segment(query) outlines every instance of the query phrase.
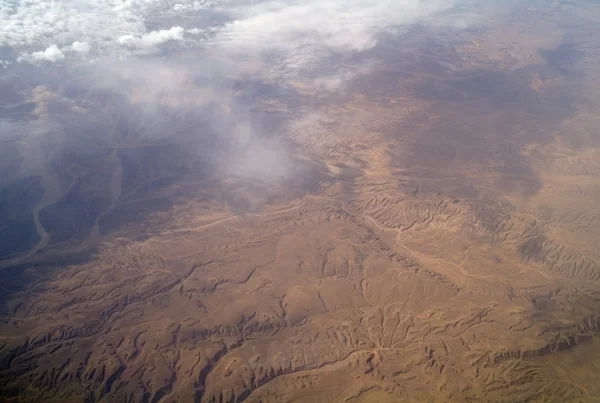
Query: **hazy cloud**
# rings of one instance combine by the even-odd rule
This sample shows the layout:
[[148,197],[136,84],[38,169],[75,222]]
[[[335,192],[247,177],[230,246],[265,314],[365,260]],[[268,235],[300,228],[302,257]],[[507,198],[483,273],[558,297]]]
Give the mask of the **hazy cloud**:
[[31,1],[11,1],[1,0],[0,5],[0,44],[13,47],[35,46],[44,43],[54,43],[60,46],[64,46],[76,40],[103,43],[112,41],[121,32],[125,31],[136,32],[144,32],[143,18],[144,10],[152,7],[152,2],[142,2],[107,0],[90,0],[68,1],[41,0]]
[[375,2],[364,0],[311,0],[313,1],[265,2],[242,6],[234,6],[229,9],[235,20],[219,28],[210,40],[211,45],[218,46],[229,52],[259,54],[278,52],[281,58],[281,67],[290,70],[314,66],[332,52],[345,52],[362,51],[374,47],[379,34],[386,31],[397,31],[408,24],[416,22],[449,8],[455,3],[451,0],[398,0],[383,0]]
[[88,43],[84,42],[76,41],[72,43],[72,45],[67,49],[69,50],[78,53],[83,54],[87,54],[91,50],[91,46]]
[[117,42],[120,44],[127,47],[141,49],[149,49],[167,42],[174,41],[182,41],[184,38],[184,28],[177,26],[169,29],[154,31],[141,35],[134,35],[130,34],[118,37]]
[[55,62],[60,61],[66,59],[64,54],[55,43],[42,51],[37,51],[30,54],[22,54],[17,60],[20,62]]
[[[335,92],[342,90],[347,82],[370,71],[372,64],[366,61],[360,65],[337,65],[341,56],[365,51],[375,46],[382,32],[399,33],[410,24],[440,22],[439,15],[453,7],[460,0],[382,0],[375,2],[368,0],[233,0],[199,1],[181,0],[175,3],[164,0],[76,0],[64,1],[46,0],[24,1],[0,0],[0,45],[9,47],[19,62],[36,63],[61,62],[76,83],[69,83],[78,89],[71,94],[82,94],[88,89],[115,94],[133,105],[140,105],[145,114],[154,118],[162,109],[177,110],[200,107],[210,110],[210,120],[235,121],[241,112],[247,114],[245,120],[252,123],[254,118],[249,99],[257,95],[265,97],[264,102],[289,90],[286,79],[301,77],[301,81],[316,90]],[[232,91],[232,80],[240,80],[242,87]],[[14,68],[8,55],[2,67]],[[160,57],[150,56],[164,50]],[[63,87],[62,83],[56,83],[55,89]],[[246,87],[245,79],[253,82]],[[155,136],[165,135],[163,130]]]
[[[328,141],[326,118],[305,105],[297,85],[326,94],[343,91],[347,83],[372,71],[377,62],[353,55],[374,48],[383,33],[399,34],[412,23],[444,25],[448,22],[439,16],[453,7],[459,0],[219,0],[211,1],[177,0],[0,0],[0,46],[7,49],[2,56],[2,72],[21,68],[29,74],[24,79],[44,87],[54,97],[46,99],[35,97],[37,125],[43,118],[71,136],[78,136],[82,129],[98,130],[98,139],[107,139],[107,144],[173,142],[183,141],[202,146],[208,162],[226,176],[278,181],[291,177],[295,171],[283,139],[306,145],[310,136],[318,145]],[[10,62],[16,58],[18,62],[45,65],[54,61],[56,68],[28,68]],[[74,138],[48,135],[58,150]],[[0,127],[0,135],[15,135],[12,127]],[[38,133],[38,129],[27,132],[30,122],[23,122],[21,132]],[[42,126],[47,134],[49,123]]]
[[[43,0],[17,2],[0,0],[0,45],[9,46],[21,53],[33,55],[36,50],[54,45],[60,50],[84,54],[94,48],[100,57],[120,57],[127,51],[136,53],[170,42],[178,42],[184,40],[185,25],[148,30],[147,26],[157,26],[154,22],[164,17],[175,21],[179,18],[192,24],[187,31],[199,40],[207,40],[207,45],[225,52],[250,53],[280,52],[284,63],[290,68],[306,66],[316,62],[327,52],[361,51],[375,45],[379,32],[397,29],[404,25],[415,22],[451,7],[456,0],[383,0],[375,2],[366,0],[244,1],[197,1],[184,0],[175,4],[162,0],[87,0],[65,1]],[[202,17],[204,12],[209,16],[218,13],[222,16],[218,21]],[[53,47],[48,58],[60,57]],[[189,14],[190,9],[197,11],[197,22]],[[198,35],[205,32],[206,36]]]

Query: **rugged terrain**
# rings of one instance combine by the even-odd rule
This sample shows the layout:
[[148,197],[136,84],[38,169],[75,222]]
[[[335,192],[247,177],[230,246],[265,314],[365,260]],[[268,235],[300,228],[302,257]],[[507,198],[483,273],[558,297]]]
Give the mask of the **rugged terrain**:
[[299,76],[283,84],[235,79],[226,90],[233,98],[250,103],[266,134],[240,144],[238,136],[214,137],[193,100],[164,111],[163,126],[155,127],[148,116],[125,119],[120,112],[134,103],[94,90],[81,95],[28,88],[16,77],[5,78],[1,85],[15,98],[1,110],[33,120],[70,111],[54,136],[8,138],[0,151],[0,252],[2,267],[0,274],[0,401],[257,402],[517,401],[582,402],[600,400],[600,85],[598,28],[563,27],[564,35],[550,35],[556,21],[505,17],[484,30],[430,34],[415,27],[399,37],[383,37],[367,57],[376,59],[369,72],[358,74],[345,91],[331,91],[321,81]]

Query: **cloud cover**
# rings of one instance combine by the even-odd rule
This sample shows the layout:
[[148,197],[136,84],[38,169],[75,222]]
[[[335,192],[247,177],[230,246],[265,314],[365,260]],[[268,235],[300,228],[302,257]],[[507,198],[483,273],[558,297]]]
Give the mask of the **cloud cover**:
[[172,41],[182,41],[184,38],[184,28],[177,26],[169,29],[154,31],[140,35],[136,35],[130,34],[121,36],[116,40],[119,44],[130,48],[139,49],[150,49],[162,44]]
[[45,50],[41,51],[32,52],[31,54],[23,54],[16,60],[20,62],[23,61],[38,62],[42,61],[51,62],[55,62],[59,61],[64,60],[65,56],[63,52],[62,52],[55,43],[46,48]]
[[183,45],[184,40],[225,53],[256,55],[277,52],[289,67],[308,65],[317,61],[328,52],[349,52],[367,49],[375,45],[379,32],[396,30],[408,24],[416,22],[452,7],[456,0],[387,0],[375,1],[359,0],[251,1],[247,0],[204,2],[184,0],[174,4],[165,0],[38,0],[30,1],[0,0],[0,45],[10,47],[22,56],[21,61],[55,61],[70,59],[68,51],[79,56],[93,54],[97,57],[120,58],[171,43]]
[[[294,96],[287,80],[309,76],[316,90],[334,93],[344,89],[345,83],[369,72],[372,66],[369,62],[347,66],[338,63],[346,57],[375,47],[381,33],[397,34],[413,23],[431,23],[461,0],[297,0],[179,0],[175,3],[164,0],[0,0],[0,47],[10,48],[13,58],[3,56],[2,70],[17,70],[30,63],[50,76],[64,68],[62,78],[70,83],[50,82],[48,88],[59,92],[66,88],[78,97],[94,92],[115,95],[132,108],[130,112],[117,111],[128,116],[140,114],[152,121],[141,135],[154,139],[165,136],[169,126],[160,126],[161,113],[201,113],[193,108],[203,108],[216,132],[237,132],[232,127],[252,126],[260,133],[263,118],[254,112],[252,103],[261,101],[257,96],[271,97],[270,91],[288,103]],[[244,100],[235,97],[236,79],[249,88],[256,84],[258,89]],[[53,62],[58,69],[46,69]]]
[[[331,94],[343,91],[346,83],[370,71],[372,65],[368,59],[345,65],[344,60],[374,47],[382,33],[398,34],[413,23],[430,24],[459,0],[216,0],[212,2],[193,0],[75,0],[0,0],[0,50],[9,48],[8,56],[2,53],[2,70],[25,72],[35,86],[44,86],[52,96],[46,108],[37,101],[43,128],[54,122],[74,136],[94,129],[106,145],[173,143],[188,141],[203,151],[203,156],[226,177],[261,178],[271,181],[284,180],[289,172],[295,172],[287,147],[285,131],[291,121],[313,112],[299,101],[300,96],[290,79],[298,79],[319,91]],[[56,141],[55,148],[68,147],[75,137],[62,138],[49,132],[45,137]],[[276,102],[277,113],[265,112],[267,102]],[[0,136],[12,130],[0,128]]]

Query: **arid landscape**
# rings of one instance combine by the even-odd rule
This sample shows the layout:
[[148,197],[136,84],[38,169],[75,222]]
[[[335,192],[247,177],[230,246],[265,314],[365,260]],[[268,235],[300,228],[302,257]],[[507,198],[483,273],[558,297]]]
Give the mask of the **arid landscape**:
[[[280,65],[255,55],[225,59],[212,41],[202,42],[200,56],[172,49],[170,70],[141,56],[138,67],[110,70],[46,68],[40,78],[35,67],[5,68],[0,78],[0,367],[0,402],[600,402],[600,79],[600,13],[597,2],[558,1],[551,4],[537,2],[479,7],[480,17],[459,8],[454,23],[411,21],[398,30],[379,31],[375,43],[353,52],[332,52],[324,63],[291,71],[292,58]],[[190,68],[197,59],[220,68],[218,79]],[[165,84],[148,84],[147,76]]]

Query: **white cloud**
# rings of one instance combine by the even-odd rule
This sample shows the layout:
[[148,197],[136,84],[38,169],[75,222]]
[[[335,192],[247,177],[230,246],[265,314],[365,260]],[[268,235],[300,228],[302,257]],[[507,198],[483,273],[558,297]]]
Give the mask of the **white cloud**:
[[130,34],[121,36],[116,40],[119,44],[129,48],[146,49],[152,48],[170,41],[182,41],[184,38],[184,28],[177,26],[166,30],[153,31],[142,35],[134,35]]
[[177,12],[180,11],[189,11],[206,9],[218,5],[211,1],[201,0],[197,0],[195,1],[191,1],[182,3],[178,3],[172,6],[173,10]]
[[292,1],[284,3],[278,2],[260,3],[252,6],[232,9],[239,19],[224,26],[214,39],[223,45],[237,49],[270,50],[276,48],[296,53],[302,57],[320,50],[349,51],[359,51],[373,47],[379,33],[404,26],[446,9],[454,4],[455,0],[381,0],[376,2],[369,0],[313,0],[304,2]]
[[[263,67],[256,73],[274,78],[289,78],[297,76],[305,70],[321,66],[333,54],[343,54],[367,50],[375,46],[380,34],[384,32],[396,33],[411,23],[426,21],[446,25],[451,21],[438,18],[438,14],[468,0],[218,0],[212,2],[204,0],[178,0],[174,3],[166,0],[0,0],[0,45],[10,46],[23,62],[57,61],[62,60],[76,62],[85,60],[99,67],[105,61],[123,60],[131,63],[131,54],[148,54],[167,44],[174,47],[188,39],[188,46],[197,46],[208,51],[199,59],[203,69],[219,77],[223,72],[214,70],[213,66],[231,66],[234,74],[247,62],[257,61]],[[338,91],[360,71],[335,71],[335,66],[331,66],[326,76],[313,82],[316,88],[328,91]],[[164,27],[166,20],[177,26]]]
[[30,54],[25,53],[20,56],[16,61],[23,62],[28,62],[32,63],[39,62],[55,62],[64,60],[65,56],[63,52],[62,52],[55,43],[44,50],[45,51],[37,51]]
[[[146,25],[152,16],[160,16],[167,5],[167,0],[0,0],[0,46],[11,47],[19,53],[28,53],[55,43],[61,50],[77,42],[85,43],[98,52],[98,56],[118,57],[124,54],[124,49],[116,42],[118,38],[124,35],[142,36],[148,33]],[[74,47],[70,50],[78,52]]]
[[74,52],[82,54],[86,54],[90,52],[91,48],[91,46],[86,42],[74,41],[76,42],[73,42],[69,49]]
[[187,5],[185,5],[178,3],[173,6],[173,10],[177,12],[177,11],[190,10],[188,9],[192,8]]
[[[96,55],[118,58],[129,52],[150,49],[166,42],[183,40],[185,23],[192,23],[197,26],[187,31],[201,40],[208,40],[208,45],[227,52],[284,52],[285,62],[291,67],[318,61],[328,51],[358,51],[370,48],[376,43],[378,33],[417,21],[439,11],[447,9],[460,0],[272,0],[262,1],[232,0],[180,0],[175,4],[166,0],[24,0],[20,1],[0,0],[0,46],[8,46],[23,54],[54,44],[63,49],[84,54],[93,47]],[[226,18],[216,25],[198,25],[208,19],[201,16],[196,21],[188,10],[211,13],[215,11]],[[164,16],[182,25],[166,29],[147,30],[147,26],[152,26]],[[76,43],[87,44],[77,49]],[[200,34],[207,33],[206,39]]]
[[[138,32],[144,32],[143,19],[144,10],[153,7],[152,1],[140,2],[117,0],[86,0],[70,1],[37,0],[33,1],[0,1],[0,44],[13,47],[35,46],[44,43],[55,43],[60,47],[84,37],[86,42],[98,42],[103,43],[113,40],[119,30]],[[156,0],[154,4],[160,1]]]

